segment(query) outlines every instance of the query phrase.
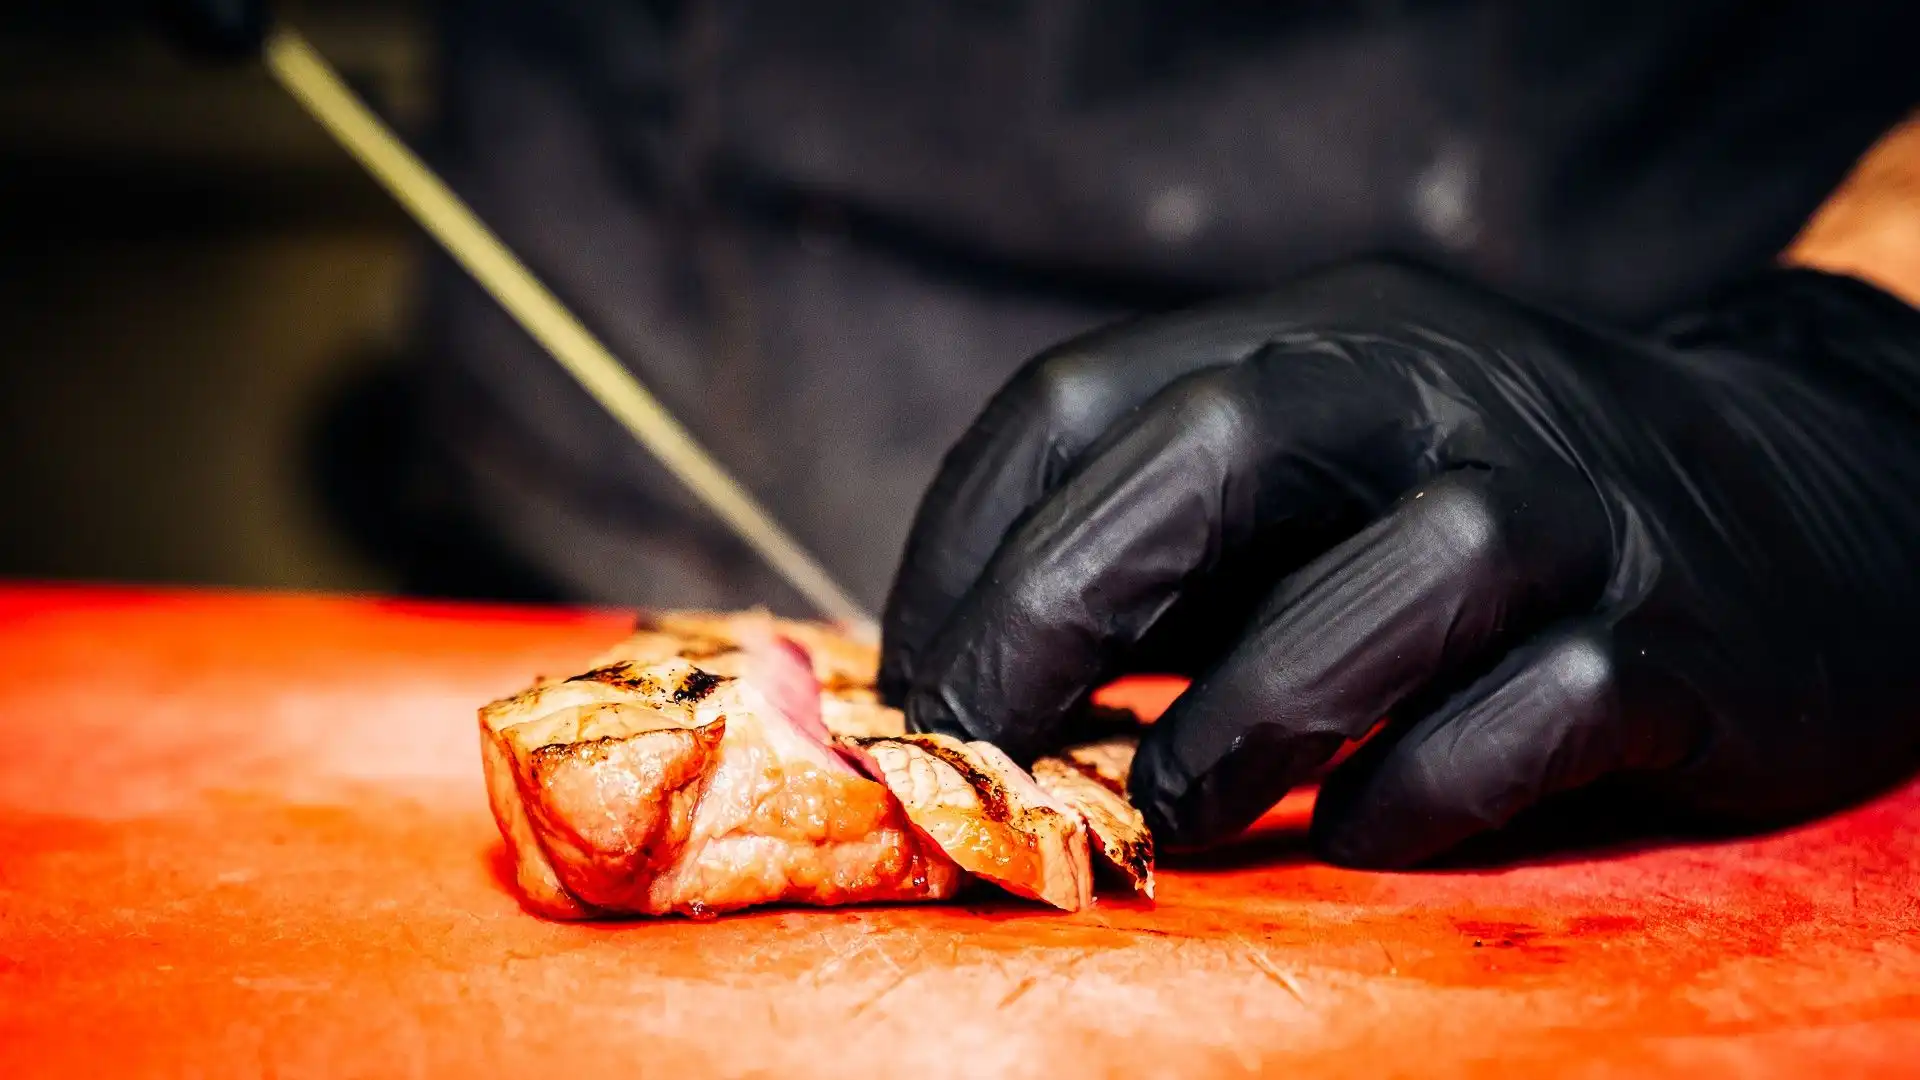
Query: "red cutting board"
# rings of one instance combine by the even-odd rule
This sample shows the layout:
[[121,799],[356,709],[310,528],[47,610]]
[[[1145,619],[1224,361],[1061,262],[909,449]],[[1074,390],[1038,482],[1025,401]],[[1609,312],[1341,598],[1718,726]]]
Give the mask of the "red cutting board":
[[1267,820],[1255,841],[1200,867],[1165,871],[1157,907],[1105,903],[1073,917],[991,897],[945,907],[775,911],[716,920],[559,925],[525,915],[503,883],[500,846],[480,786],[474,707],[542,672],[565,672],[627,631],[623,615],[276,596],[15,588],[0,600],[0,1076],[561,1076],[916,1077],[1273,1074],[1329,1076],[1920,1075],[1920,786],[1817,825],[1765,839],[1480,873],[1376,875],[1317,866],[1300,852],[1298,799]]

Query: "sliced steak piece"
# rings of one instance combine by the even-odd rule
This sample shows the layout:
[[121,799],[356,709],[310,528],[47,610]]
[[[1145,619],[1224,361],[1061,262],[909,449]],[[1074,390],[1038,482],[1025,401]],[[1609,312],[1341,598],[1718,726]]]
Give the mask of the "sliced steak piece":
[[1070,911],[1079,911],[1091,903],[1091,874],[1086,825],[1079,813],[1050,796],[998,749],[985,742],[965,742],[943,735],[917,734],[875,738],[852,737],[841,741],[866,752],[876,772],[905,806],[908,817],[963,869],[1012,891]]
[[1122,794],[1126,792],[1132,763],[1139,744],[1139,736],[1131,734],[1119,734],[1071,746],[1056,755],[1085,773],[1096,778],[1109,789]]
[[1102,863],[1118,873],[1137,894],[1151,900],[1154,895],[1154,850],[1152,837],[1141,814],[1125,796],[1124,778],[1117,784],[1111,783],[1097,770],[1064,756],[1040,758],[1031,769],[1035,782],[1057,802],[1073,809],[1085,820]]
[[[1138,737],[1121,735],[1065,749],[1057,756],[1038,759],[1030,771],[1033,781],[1056,803],[1080,815],[1093,839],[1093,851],[1139,895],[1151,900],[1154,895],[1154,850],[1152,836],[1138,810],[1127,801],[1125,783]],[[830,733],[859,746],[875,739],[899,739],[907,735],[903,714],[873,701],[822,695],[823,720]],[[970,870],[961,854],[948,852]]]
[[881,704],[876,693],[870,690],[855,689],[821,694],[822,723],[834,737],[895,737],[907,734],[904,716],[899,710]]

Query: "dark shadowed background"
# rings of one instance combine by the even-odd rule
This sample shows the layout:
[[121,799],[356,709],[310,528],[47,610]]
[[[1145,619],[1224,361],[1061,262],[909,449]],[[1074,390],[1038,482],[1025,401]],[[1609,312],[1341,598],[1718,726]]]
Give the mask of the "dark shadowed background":
[[[359,552],[320,506],[310,465],[312,445],[344,393],[394,363],[408,342],[410,279],[426,249],[408,220],[255,64],[220,70],[190,64],[129,20],[100,17],[84,5],[0,14],[0,332],[0,575],[379,590],[394,586],[393,574]],[[411,2],[293,4],[303,28],[394,122],[411,127],[431,106],[430,43]]]
[[[406,218],[254,64],[215,69],[185,61],[144,28],[81,3],[0,13],[0,439],[0,576],[386,591],[437,591],[417,573],[374,556],[360,539],[369,522],[342,518],[354,494],[317,465],[322,443],[352,442],[364,462],[384,453],[365,390],[403,368],[416,345],[415,283],[424,259],[437,257]],[[1863,274],[1920,300],[1920,130],[1910,124],[1883,143],[1794,249],[1803,260]],[[434,40],[423,4],[313,1],[281,8],[404,134],[420,132],[434,111]]]

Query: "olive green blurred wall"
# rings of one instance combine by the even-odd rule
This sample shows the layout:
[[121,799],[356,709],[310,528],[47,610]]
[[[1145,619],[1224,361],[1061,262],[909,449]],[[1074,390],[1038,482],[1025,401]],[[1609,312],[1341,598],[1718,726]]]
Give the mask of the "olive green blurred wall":
[[[194,66],[132,28],[85,28],[0,14],[0,576],[379,590],[392,583],[324,523],[303,474],[303,442],[332,393],[405,349],[413,268],[425,252],[408,222],[254,64],[219,70]],[[416,124],[430,106],[431,60],[414,4],[288,4],[289,18],[402,125]]]

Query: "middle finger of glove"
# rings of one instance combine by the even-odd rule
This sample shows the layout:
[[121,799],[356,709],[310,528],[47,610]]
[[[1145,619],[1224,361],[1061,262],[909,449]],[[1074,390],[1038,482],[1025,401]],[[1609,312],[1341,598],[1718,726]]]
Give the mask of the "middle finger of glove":
[[1247,826],[1335,753],[1412,695],[1494,661],[1501,648],[1542,623],[1591,607],[1604,584],[1611,543],[1604,507],[1583,476],[1551,459],[1454,467],[1402,498],[1391,513],[1281,583],[1240,643],[1178,699],[1143,740],[1130,776],[1131,795],[1161,842],[1173,848],[1208,844]]

